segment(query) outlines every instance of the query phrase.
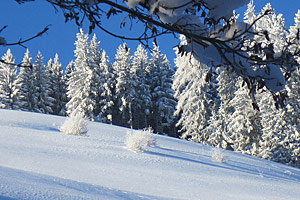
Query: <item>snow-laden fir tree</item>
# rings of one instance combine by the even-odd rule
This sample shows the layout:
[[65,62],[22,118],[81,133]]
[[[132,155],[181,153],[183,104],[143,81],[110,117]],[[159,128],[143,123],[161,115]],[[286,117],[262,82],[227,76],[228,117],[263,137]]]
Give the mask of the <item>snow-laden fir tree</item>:
[[99,78],[100,70],[99,65],[101,61],[101,52],[99,49],[99,43],[100,43],[97,39],[96,34],[94,34],[92,39],[89,44],[88,53],[88,66],[91,71],[92,71],[93,75],[92,79],[90,83],[90,98],[93,99],[94,102],[93,115],[94,120],[98,120],[100,119],[96,119],[100,112],[101,108],[99,105],[99,101],[100,101],[98,93],[99,94],[100,93],[99,88],[100,83],[99,82]]
[[0,63],[0,108],[13,109],[17,108],[16,107],[16,100],[17,102],[16,96],[18,91],[16,87],[16,77],[17,69],[15,64],[14,66],[15,59],[13,55],[12,54],[10,49],[7,50],[7,51],[2,57],[3,62]]
[[99,109],[99,113],[97,113],[97,120],[102,122],[111,123],[112,123],[112,109],[113,105],[112,86],[113,82],[112,81],[112,76],[113,76],[110,70],[111,66],[109,64],[109,58],[107,54],[106,55],[106,51],[102,50],[101,57],[101,61],[98,67],[98,80],[97,93],[99,101],[97,101],[97,106],[100,110]]
[[94,92],[92,92],[93,99],[95,100],[95,105],[94,112],[95,120],[105,122],[110,122],[107,116],[111,115],[111,107],[113,103],[112,100],[112,94],[110,88],[111,75],[109,71],[109,64],[108,66],[109,59],[105,51],[101,49],[99,51],[99,43],[95,34],[94,35],[90,43],[89,50],[89,63],[90,67],[94,74],[92,83],[91,88]]
[[54,60],[54,62],[50,59],[47,66],[47,70],[46,70],[48,75],[49,81],[48,90],[49,88],[49,96],[54,99],[53,100],[52,105],[51,107],[52,111],[50,114],[58,115],[62,115],[62,116],[66,115],[65,105],[66,103],[66,84],[63,75],[63,69],[61,64],[59,60],[58,54],[56,54]]
[[[231,73],[235,75],[235,82],[232,81],[232,78],[225,74],[230,74],[230,68],[225,69],[218,69],[219,76],[218,79],[218,91],[221,102],[217,115],[214,116],[210,126],[208,130],[213,133],[210,134],[209,144],[227,149],[249,154],[255,154],[259,145],[260,137],[262,135],[261,130],[260,119],[259,112],[252,107],[253,99],[248,95],[250,94],[248,86],[244,80],[238,79],[233,70]],[[251,24],[256,18],[253,2],[252,0],[249,4],[244,16],[245,22]]]
[[43,62],[43,57],[41,53],[42,52],[38,52],[36,59],[33,65],[34,86],[35,88],[33,95],[34,103],[34,107],[33,111],[35,112],[46,113],[51,113],[53,112],[51,107],[52,107],[54,99],[53,98],[49,96],[50,91],[49,84],[49,77],[46,71],[46,67]]
[[257,156],[267,159],[273,160],[277,162],[288,163],[291,161],[291,155],[288,147],[290,138],[290,134],[294,131],[293,127],[290,123],[288,115],[288,110],[284,109],[279,110],[273,105],[273,101],[272,96],[269,92],[265,92],[268,94],[264,94],[264,98],[260,99],[261,103],[259,104],[260,108],[261,116],[261,123],[263,127],[263,133],[262,138],[260,142],[260,147]]
[[66,66],[63,77],[63,81],[64,81],[66,86],[65,101],[65,111],[66,111],[65,115],[67,115],[67,108],[66,104],[70,101],[70,99],[67,94],[68,90],[68,82],[71,76],[71,74],[74,70],[74,61],[72,61],[74,60],[70,61],[68,65]]
[[[179,132],[181,132],[181,137],[185,139],[189,139],[198,142],[202,143],[206,143],[208,138],[207,132],[203,131],[209,124],[209,119],[211,118],[213,110],[215,109],[214,104],[217,103],[216,99],[212,96],[213,90],[212,86],[214,83],[206,80],[209,69],[207,66],[203,65],[203,66],[189,53],[185,55],[178,54],[177,50],[177,56],[175,60],[175,64],[176,72],[174,76],[173,88],[175,91],[174,97],[178,100],[175,115],[179,117],[179,120],[176,125],[180,128]],[[182,43],[185,43],[185,38],[181,36]]]
[[149,87],[150,89],[149,83],[146,78],[148,65],[149,64],[147,52],[143,47],[141,44],[136,48],[138,49],[134,52],[134,56],[132,62],[131,75],[132,73],[131,78],[136,81],[136,95],[134,107],[135,107],[135,112],[133,113],[134,117],[134,127],[139,129],[146,128],[148,125],[147,119],[147,115],[149,115],[149,106],[151,101],[151,97]]
[[174,115],[176,103],[177,103],[173,96],[174,96],[174,91],[172,87],[173,82],[172,77],[174,73],[172,69],[170,68],[170,64],[166,56],[167,55],[162,54],[158,46],[154,43],[154,47],[151,53],[151,57],[148,69],[148,80],[150,84],[151,103],[149,119],[149,124],[154,130],[154,132],[172,134],[174,127]]
[[34,78],[33,73],[32,62],[32,58],[28,49],[27,49],[24,55],[22,62],[22,66],[16,80],[16,87],[18,91],[17,96],[17,102],[16,109],[19,109],[25,111],[33,111],[34,107],[35,104],[33,94],[34,96],[35,91]]
[[251,155],[255,155],[257,153],[259,145],[259,141],[261,140],[262,131],[262,127],[260,123],[261,120],[259,111],[251,106],[253,101],[249,96],[249,92],[248,85],[241,79],[237,82],[238,86],[237,85],[238,89],[235,93],[233,98],[228,103],[230,108],[231,107],[235,109],[228,117],[228,121],[227,126],[228,134],[227,134],[230,138],[232,142],[231,146],[233,150],[239,152]]
[[93,121],[94,117],[93,113],[95,106],[95,99],[93,99],[95,91],[95,88],[91,87],[93,83],[94,78],[94,74],[92,69],[91,69],[89,57],[89,40],[88,35],[84,33],[81,28],[80,31],[77,35],[77,40],[75,43],[76,46],[75,53],[74,69],[71,73],[67,83],[67,95],[70,101],[66,104],[67,114],[69,115],[74,112],[75,113],[83,113],[84,116]]
[[115,95],[114,106],[117,112],[119,112],[119,116],[115,113],[112,115],[118,120],[114,123],[125,126],[133,128],[133,123],[134,101],[136,97],[136,88],[137,82],[131,78],[131,66],[132,68],[130,49],[128,48],[126,43],[124,43],[118,47],[117,52],[115,56],[115,60],[112,66],[113,66],[114,71],[116,78]]
[[233,150],[232,149],[231,145],[234,143],[230,137],[230,133],[228,129],[228,123],[230,122],[229,118],[235,110],[233,106],[229,103],[234,97],[235,92],[238,88],[236,82],[237,76],[233,70],[229,67],[223,68],[217,68],[217,90],[219,102],[219,106],[216,112],[213,112],[210,120],[209,125],[205,130],[209,135],[208,144],[221,148]]

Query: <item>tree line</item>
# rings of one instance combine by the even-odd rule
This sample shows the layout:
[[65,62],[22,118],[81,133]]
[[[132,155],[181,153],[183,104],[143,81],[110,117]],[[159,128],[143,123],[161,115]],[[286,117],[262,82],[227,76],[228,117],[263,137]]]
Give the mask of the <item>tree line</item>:
[[131,50],[125,43],[120,45],[115,56],[114,62],[110,63],[109,58],[104,50],[99,48],[99,40],[98,42],[95,34],[90,41],[88,35],[81,29],[77,36],[75,55],[75,60],[70,62],[64,69],[59,61],[59,56],[56,54],[54,59],[50,59],[45,66],[42,55],[39,51],[33,62],[28,48],[22,61],[22,67],[18,68],[15,64],[15,59],[9,49],[1,59],[5,62],[0,63],[0,108],[13,109],[65,116],[78,113],[83,113],[89,120],[96,121],[138,129],[152,127],[156,133],[164,133],[175,136],[175,118],[173,115],[175,108],[176,102],[173,96],[172,83],[172,77],[174,73],[166,56],[160,51],[158,46],[154,44],[150,60],[148,57],[148,52],[140,44],[132,56]]

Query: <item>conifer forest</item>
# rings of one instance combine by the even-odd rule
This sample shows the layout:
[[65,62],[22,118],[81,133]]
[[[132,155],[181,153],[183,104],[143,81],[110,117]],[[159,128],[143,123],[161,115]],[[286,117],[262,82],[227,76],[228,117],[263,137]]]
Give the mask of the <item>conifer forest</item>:
[[[114,58],[109,58],[105,50],[95,35],[91,37],[81,29],[75,42],[75,59],[65,66],[60,63],[58,53],[54,58],[47,61],[43,59],[42,51],[34,56],[30,54],[30,48],[25,51],[21,66],[15,65],[15,58],[10,49],[1,57],[0,68],[0,108],[42,113],[55,115],[68,116],[75,113],[81,113],[90,120],[105,123],[136,129],[152,128],[155,133],[163,134],[242,153],[257,157],[271,160],[300,168],[300,69],[296,68],[291,74],[286,74],[286,82],[285,87],[281,92],[285,97],[283,102],[276,101],[276,97],[271,90],[266,89],[266,85],[257,85],[258,90],[253,98],[248,82],[237,74],[230,66],[213,69],[209,66],[202,63],[190,53],[183,53],[175,47],[176,59],[171,61],[160,50],[158,45],[154,43],[150,50],[140,44],[134,51],[125,43],[121,44],[116,51]],[[256,11],[253,4],[249,4],[244,16],[233,16],[250,24],[267,10],[273,10],[271,14],[264,16],[252,26],[255,31],[268,33],[268,38],[264,35],[254,35],[255,44],[267,45],[272,43],[275,56],[290,38],[298,38],[298,47],[291,47],[299,50],[300,9],[295,15],[295,25],[285,28],[284,17],[273,9],[269,2],[261,11]],[[183,34],[180,38],[182,45],[188,42]],[[300,62],[299,56],[296,61]]]

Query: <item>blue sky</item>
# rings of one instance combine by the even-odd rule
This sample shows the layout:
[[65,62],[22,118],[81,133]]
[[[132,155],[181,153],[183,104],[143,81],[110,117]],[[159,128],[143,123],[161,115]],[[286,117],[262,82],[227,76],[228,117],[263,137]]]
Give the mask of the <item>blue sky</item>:
[[[13,0],[1,0],[0,7],[0,20],[1,18],[0,28],[8,24],[8,28],[3,31],[0,36],[5,37],[8,43],[15,42],[21,38],[25,39],[34,35],[40,31],[49,24],[51,24],[50,28],[47,34],[40,37],[25,44],[30,51],[33,58],[36,56],[39,49],[44,57],[45,65],[49,59],[54,57],[55,53],[59,54],[60,60],[65,67],[74,57],[74,43],[76,39],[76,34],[79,29],[73,21],[64,23],[64,16],[60,10],[57,14],[53,7],[48,3],[42,0],[38,0],[20,5]],[[277,13],[282,13],[286,21],[286,26],[288,27],[294,24],[294,18],[295,14],[300,7],[300,3],[299,0],[272,0],[271,3]],[[100,47],[107,51],[111,61],[113,60],[117,48],[123,41],[107,34],[96,28],[95,32],[99,41],[101,41]],[[178,40],[174,39],[172,35],[162,37],[158,38],[158,43],[163,53],[167,54],[168,58],[172,62],[175,57],[173,47],[178,44]],[[21,61],[26,49],[19,46],[13,46],[15,47],[10,47],[14,56],[16,57],[16,62],[21,62]],[[115,30],[122,34],[129,31],[119,29],[119,21],[111,19],[107,25],[110,30]],[[264,5],[271,1],[259,0],[253,0],[256,7],[256,12],[259,12]],[[126,41],[131,49],[133,53],[139,43]],[[6,52],[8,47],[0,46],[0,57]],[[246,6],[236,11],[242,15],[246,8]],[[88,32],[87,24],[83,27],[84,31]],[[134,34],[137,30],[133,29],[129,33]]]

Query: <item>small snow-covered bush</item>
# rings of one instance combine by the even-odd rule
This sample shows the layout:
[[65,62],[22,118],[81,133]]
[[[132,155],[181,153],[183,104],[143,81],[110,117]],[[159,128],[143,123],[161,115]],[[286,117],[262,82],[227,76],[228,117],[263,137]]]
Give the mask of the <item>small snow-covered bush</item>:
[[225,162],[225,156],[223,152],[220,148],[213,148],[212,151],[212,160],[218,162]]
[[146,128],[148,129],[138,130],[132,130],[127,132],[126,139],[125,143],[127,148],[135,152],[143,152],[147,146],[155,146],[156,144],[156,139],[151,128]]
[[85,118],[83,113],[77,113],[75,114],[71,113],[70,117],[67,117],[63,124],[60,128],[60,131],[66,134],[77,135],[82,135],[86,134],[88,130],[87,128],[88,122],[87,118]]

